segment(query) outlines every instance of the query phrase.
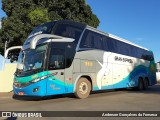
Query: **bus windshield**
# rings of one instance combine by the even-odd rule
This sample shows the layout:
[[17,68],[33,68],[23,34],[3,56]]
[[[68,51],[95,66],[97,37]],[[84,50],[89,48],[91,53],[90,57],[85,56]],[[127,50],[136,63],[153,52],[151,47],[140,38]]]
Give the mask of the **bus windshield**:
[[42,44],[44,45],[37,46],[36,49],[28,49],[20,52],[20,54],[18,58],[18,62],[17,69],[18,74],[19,74],[30,71],[35,71],[43,68],[44,64],[44,60],[47,47],[47,44]]
[[37,35],[42,34],[52,34],[64,37],[71,38],[75,39],[76,44],[77,43],[84,28],[85,27],[74,25],[75,24],[59,23],[55,21],[53,22],[48,22],[41,25],[40,25],[33,30],[30,34],[28,38],[30,38]]
[[77,43],[80,37],[80,35],[81,35],[84,28],[70,24],[62,23],[58,23],[60,24],[55,25],[53,30],[53,34],[64,37],[71,38],[75,39],[76,44]]
[[47,22],[47,23],[40,25],[37,27],[30,33],[29,38],[36,35],[41,34],[51,34],[53,26],[54,26],[56,22]]

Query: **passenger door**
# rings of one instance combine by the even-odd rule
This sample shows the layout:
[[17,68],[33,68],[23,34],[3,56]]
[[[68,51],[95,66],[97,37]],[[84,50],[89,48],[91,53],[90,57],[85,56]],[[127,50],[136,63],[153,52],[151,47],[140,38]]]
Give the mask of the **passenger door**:
[[65,51],[64,49],[52,48],[50,51],[49,61],[48,66],[48,74],[50,77],[48,78],[47,85],[47,95],[62,94],[65,92],[65,76],[64,72],[65,64]]

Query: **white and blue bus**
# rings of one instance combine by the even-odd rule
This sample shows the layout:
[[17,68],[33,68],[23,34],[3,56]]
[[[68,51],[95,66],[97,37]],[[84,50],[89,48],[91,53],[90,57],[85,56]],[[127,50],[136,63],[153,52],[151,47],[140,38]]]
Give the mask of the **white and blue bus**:
[[61,94],[74,93],[76,97],[81,98],[87,98],[91,91],[111,89],[124,88],[137,88],[140,90],[146,89],[149,86],[156,84],[156,67],[153,54],[150,50],[123,39],[107,33],[102,32],[94,28],[84,24],[67,20],[61,20],[57,21],[45,23],[35,28],[30,34],[24,44],[18,58],[18,62],[17,69],[15,74],[13,87],[15,95],[40,96],[45,96]]

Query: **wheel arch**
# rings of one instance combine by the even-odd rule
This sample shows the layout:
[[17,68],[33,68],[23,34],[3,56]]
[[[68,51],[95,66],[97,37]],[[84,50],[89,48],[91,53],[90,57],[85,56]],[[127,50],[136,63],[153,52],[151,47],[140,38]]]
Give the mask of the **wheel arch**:
[[143,80],[143,77],[141,76],[140,75],[138,80]]
[[78,80],[83,77],[87,79],[91,84],[91,92],[93,89],[93,84],[92,77],[89,75],[79,75],[75,81],[74,85],[73,94],[75,92],[77,83],[78,83]]

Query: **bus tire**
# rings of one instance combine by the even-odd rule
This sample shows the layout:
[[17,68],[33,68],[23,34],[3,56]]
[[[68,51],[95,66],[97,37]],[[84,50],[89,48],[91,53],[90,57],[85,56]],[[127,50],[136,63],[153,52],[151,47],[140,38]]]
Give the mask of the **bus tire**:
[[144,90],[146,90],[148,88],[149,84],[149,82],[147,78],[145,78],[144,83]]
[[91,89],[91,84],[89,80],[83,77],[81,77],[78,81],[76,87],[75,93],[74,94],[77,98],[82,99],[87,98],[89,96]]
[[143,80],[144,79],[140,78],[138,80],[138,87],[137,87],[139,91],[143,90],[144,89],[144,85]]

